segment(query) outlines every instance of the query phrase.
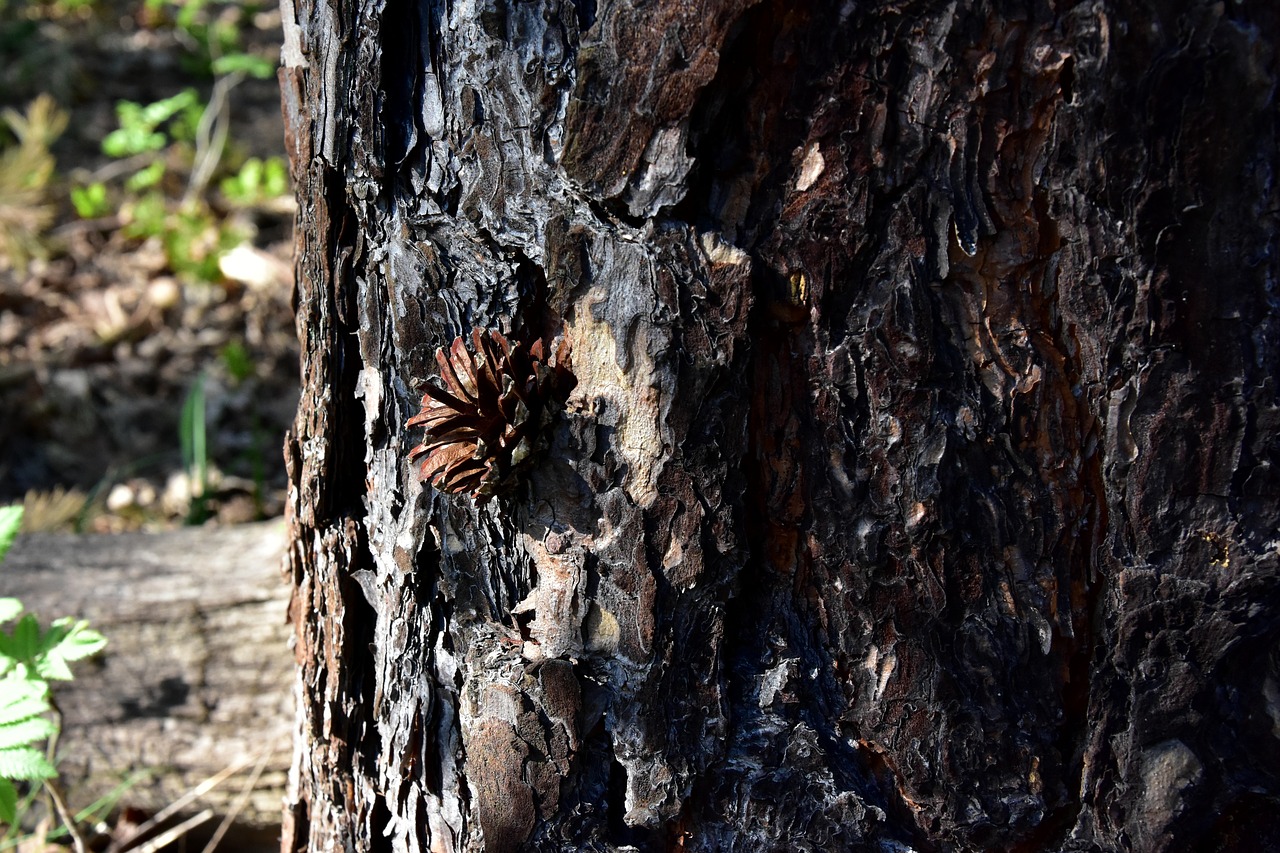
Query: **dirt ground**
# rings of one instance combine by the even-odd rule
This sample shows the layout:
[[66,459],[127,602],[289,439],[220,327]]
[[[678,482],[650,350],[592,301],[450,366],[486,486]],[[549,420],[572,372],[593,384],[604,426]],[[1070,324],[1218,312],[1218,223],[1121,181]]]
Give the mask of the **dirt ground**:
[[[183,281],[157,240],[125,237],[118,216],[81,220],[68,199],[68,187],[109,176],[119,163],[101,152],[101,139],[117,126],[116,101],[151,103],[193,86],[206,99],[214,80],[189,71],[190,40],[171,23],[180,3],[110,0],[0,3],[0,106],[22,111],[40,92],[48,92],[69,115],[68,127],[53,146],[57,175],[45,194],[55,217],[39,238],[41,255],[26,263],[0,255],[0,503],[26,502],[28,529],[117,530],[167,527],[199,520],[229,524],[281,513],[285,477],[279,449],[297,401],[297,344],[291,310],[291,201],[287,197],[255,208],[224,211],[249,238],[234,253],[235,264],[215,282]],[[226,160],[284,155],[276,80],[245,79],[228,97],[231,121]],[[180,431],[183,407],[196,387],[203,388],[208,493],[193,505],[195,480],[184,467]],[[273,3],[234,10],[249,24],[241,30],[245,51],[276,61],[280,39],[278,12]]]

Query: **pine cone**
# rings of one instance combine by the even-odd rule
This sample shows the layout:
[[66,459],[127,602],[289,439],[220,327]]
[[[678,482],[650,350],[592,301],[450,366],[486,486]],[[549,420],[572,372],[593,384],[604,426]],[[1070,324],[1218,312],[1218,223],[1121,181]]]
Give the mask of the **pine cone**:
[[424,426],[426,431],[423,441],[409,452],[411,462],[424,456],[419,476],[440,491],[471,494],[480,505],[513,483],[520,468],[527,464],[540,443],[541,433],[576,382],[568,368],[568,346],[562,339],[549,360],[541,339],[528,346],[510,343],[499,331],[472,330],[472,355],[461,336],[453,341],[447,357],[442,347],[435,353],[445,387],[430,381],[426,386],[422,410],[407,422],[409,427]]

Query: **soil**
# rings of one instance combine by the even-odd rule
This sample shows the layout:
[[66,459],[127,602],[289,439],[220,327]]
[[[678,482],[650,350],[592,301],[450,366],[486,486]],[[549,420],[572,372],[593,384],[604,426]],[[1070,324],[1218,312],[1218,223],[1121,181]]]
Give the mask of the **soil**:
[[[174,25],[176,3],[73,2],[0,5],[0,104],[22,113],[35,96],[47,91],[70,116],[68,127],[52,147],[57,176],[44,195],[55,216],[39,233],[37,257],[28,262],[0,253],[0,503],[25,502],[28,529],[118,530],[167,527],[195,521],[230,523],[280,514],[285,484],[280,447],[296,406],[298,358],[291,303],[292,201],[283,198],[249,209],[226,206],[211,186],[210,203],[247,237],[216,282],[185,280],[174,270],[158,240],[125,237],[117,215],[81,221],[67,199],[69,187],[110,175],[120,164],[101,152],[101,139],[117,126],[114,104],[122,98],[146,105],[192,86],[208,99],[214,80],[190,69],[191,39]],[[225,163],[284,155],[276,80],[245,79],[228,97],[231,120]],[[280,43],[279,14],[272,5],[209,4],[209,10],[241,19],[243,50],[276,60]],[[208,475],[197,476],[191,451],[185,465],[180,434],[184,405],[203,398]]]

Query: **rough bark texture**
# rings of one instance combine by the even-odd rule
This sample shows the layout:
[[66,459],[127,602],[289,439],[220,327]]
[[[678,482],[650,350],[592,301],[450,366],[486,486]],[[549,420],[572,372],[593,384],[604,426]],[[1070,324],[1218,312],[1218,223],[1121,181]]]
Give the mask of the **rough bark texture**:
[[[1277,553],[1277,271],[1277,11],[1270,2],[933,3],[653,2],[286,0],[285,110],[299,199],[298,305],[304,398],[290,441],[299,737],[285,833],[285,850],[1240,850],[1280,844],[1280,560]],[[419,485],[405,455],[420,437],[404,428],[435,368],[433,351],[476,326],[523,339],[565,335],[578,382],[542,461],[522,488],[482,508]]]
[[[35,534],[20,537],[0,568],[0,594],[20,598],[27,610],[46,621],[66,614],[86,619],[110,642],[100,656],[75,666],[75,681],[55,684],[54,696],[63,715],[59,768],[70,804],[82,809],[133,774],[146,773],[121,799],[124,804],[153,811],[164,808],[226,768],[247,763],[245,769],[192,804],[188,812],[210,807],[221,816],[230,812],[257,760],[270,756],[239,818],[240,827],[269,831],[278,827],[290,752],[290,675],[285,614],[289,593],[278,572],[285,548],[285,531],[279,522],[224,529],[194,529],[169,533],[86,536]],[[244,848],[249,839],[241,833],[230,841]]]

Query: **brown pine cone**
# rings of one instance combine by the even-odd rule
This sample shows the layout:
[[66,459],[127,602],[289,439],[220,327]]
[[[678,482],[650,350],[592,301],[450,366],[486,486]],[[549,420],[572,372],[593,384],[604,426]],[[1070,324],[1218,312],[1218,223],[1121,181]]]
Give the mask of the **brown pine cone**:
[[453,341],[447,357],[442,347],[436,354],[444,387],[431,381],[426,385],[422,410],[406,422],[409,427],[424,426],[426,431],[423,441],[409,452],[411,462],[423,457],[419,476],[439,491],[471,494],[480,505],[514,483],[518,470],[529,462],[542,437],[542,432],[575,383],[568,365],[568,347],[562,338],[549,360],[541,339],[528,346],[510,343],[500,332],[472,330],[472,353],[461,336]]

